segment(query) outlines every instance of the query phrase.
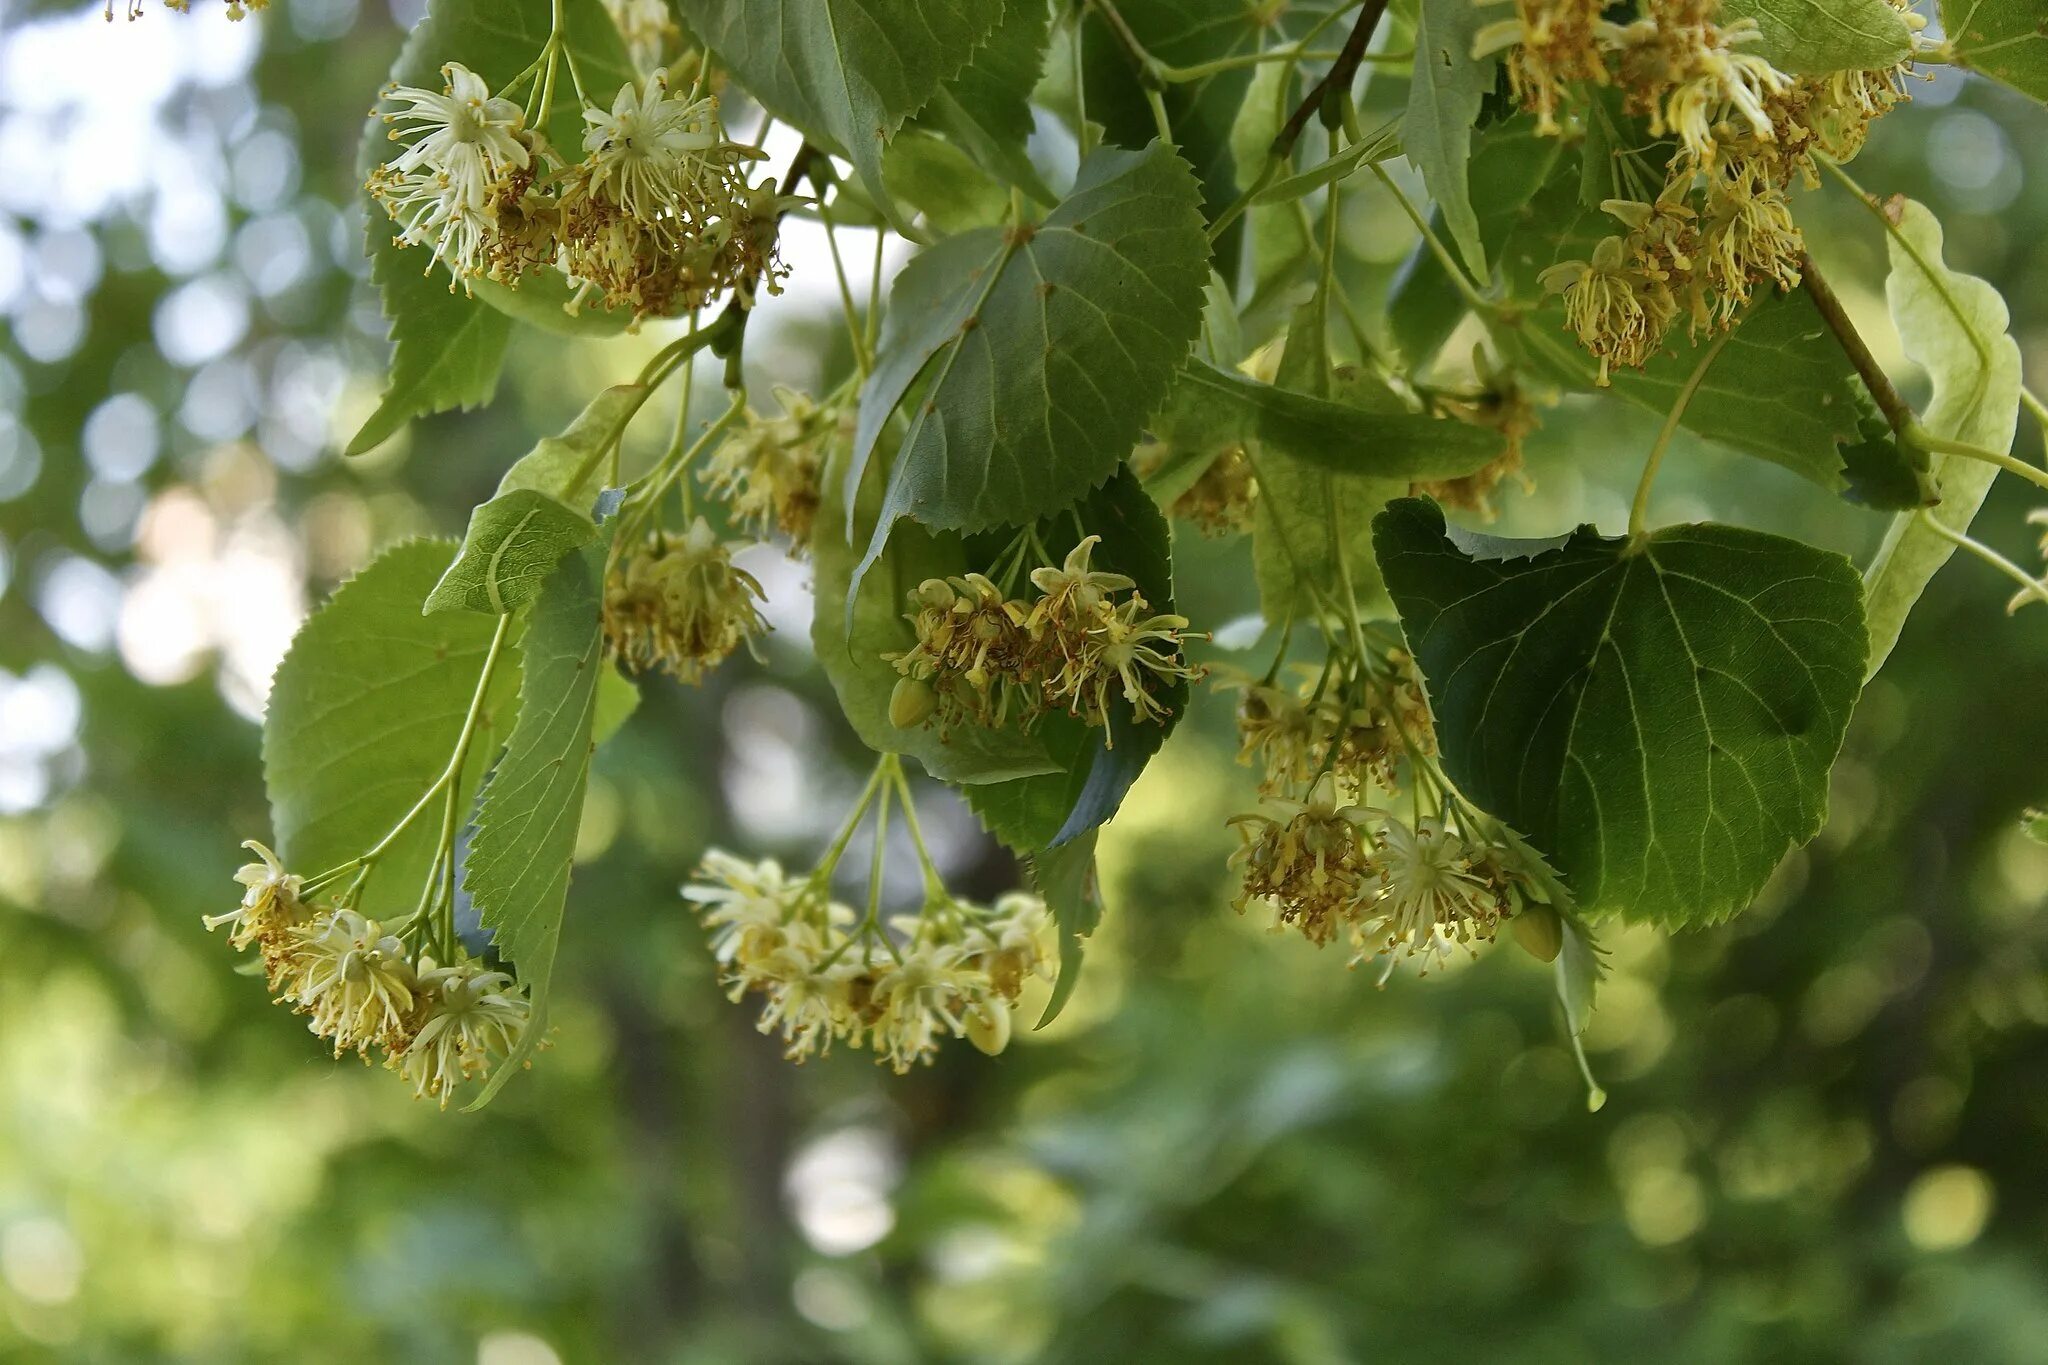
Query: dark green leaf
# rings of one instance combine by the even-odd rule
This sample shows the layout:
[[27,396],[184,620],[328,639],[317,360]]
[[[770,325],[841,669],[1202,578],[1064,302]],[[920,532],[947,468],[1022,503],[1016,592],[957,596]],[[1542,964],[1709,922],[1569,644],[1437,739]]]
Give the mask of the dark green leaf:
[[1670,926],[1721,920],[1745,907],[1786,852],[1817,833],[1826,810],[1827,780],[1861,684],[1865,646],[1861,582],[1847,559],[1789,539],[1718,525],[1673,526],[1633,544],[1582,529],[1557,546],[1486,540],[1480,557],[1459,547],[1434,503],[1406,498],[1390,505],[1375,524],[1380,566],[1428,685],[1446,770],[1468,797],[1521,831],[1557,867],[1585,914],[1617,913]]
[[984,170],[1049,205],[1056,198],[1044,184],[1025,149],[1035,127],[1029,101],[1043,70],[1049,34],[1049,5],[1043,0],[1007,0],[1002,18],[986,42],[976,50],[968,65],[942,88],[920,117],[920,121],[943,133],[971,155]]
[[1912,54],[1912,35],[1899,11],[1886,0],[1721,0],[1721,20],[1724,24],[1746,18],[1757,21],[1761,37],[1744,48],[1768,59],[1777,69],[1794,74],[1820,75],[1840,71],[1883,70],[1904,60]]
[[1158,405],[1198,333],[1209,264],[1194,182],[1172,150],[1157,142],[1143,152],[1101,149],[1085,160],[1072,193],[1039,225],[1015,230],[988,229],[947,239],[917,256],[895,281],[876,368],[861,398],[854,469],[862,471],[887,421],[922,375],[922,391],[890,473],[886,500],[861,571],[878,556],[896,519],[908,516],[927,526],[971,531],[1032,520],[1071,505],[1078,491],[1101,483],[1129,452],[1148,414]]
[[545,1035],[547,1002],[586,789],[601,680],[609,671],[602,658],[600,592],[607,545],[601,542],[562,561],[542,591],[525,636],[520,714],[503,758],[484,787],[463,871],[463,882],[500,956],[514,964],[533,1004],[533,1017],[516,1051],[499,1066],[470,1109],[489,1102]]
[[2048,810],[2038,809],[2027,810],[2022,817],[2022,828],[2026,835],[2037,842],[2048,844]]
[[[455,553],[452,541],[427,539],[394,546],[347,583],[302,626],[275,677],[264,721],[264,764],[277,850],[293,869],[307,876],[339,865],[370,850],[409,812],[446,769],[471,704],[497,621],[469,615],[422,616],[420,605]],[[364,890],[363,912],[379,919],[400,915],[414,908],[439,834],[438,820],[420,818],[390,846]],[[515,704],[517,671],[502,657],[482,714],[491,732],[502,738]],[[497,746],[489,737],[472,745],[457,804],[461,810]]]
[[958,74],[1001,19],[1004,6],[990,0],[804,0],[680,0],[686,22],[734,72],[752,97],[813,141],[851,160],[872,197],[888,207],[882,167],[883,147],[906,119],[924,106],[948,79]]
[[1093,933],[1100,921],[1102,909],[1095,859],[1099,831],[1090,829],[1084,836],[1036,855],[1029,862],[1036,887],[1050,910],[1059,940],[1059,972],[1054,990],[1036,1026],[1041,1029],[1053,1022],[1064,1009],[1079,981],[1084,957],[1083,938]]
[[1902,447],[1888,423],[1867,395],[1859,392],[1859,439],[1841,445],[1842,473],[1846,485],[1842,496],[1853,502],[1876,509],[1905,511],[1938,505],[1941,493],[1933,478],[1929,461],[1923,453]]

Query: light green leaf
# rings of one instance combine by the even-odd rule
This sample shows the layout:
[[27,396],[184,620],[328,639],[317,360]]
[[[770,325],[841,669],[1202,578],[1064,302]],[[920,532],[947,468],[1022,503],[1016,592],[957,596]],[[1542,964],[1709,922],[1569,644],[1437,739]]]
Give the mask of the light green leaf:
[[1840,71],[1884,70],[1912,55],[1912,35],[1899,11],[1886,0],[1722,0],[1721,17],[1723,24],[1746,18],[1756,20],[1762,37],[1743,48],[1766,58],[1778,69],[1792,74],[1819,75]]
[[[2009,314],[1999,291],[1983,280],[1950,270],[1944,263],[1942,229],[1932,214],[1917,202],[1901,200],[1896,233],[1890,240],[1891,267],[1885,292],[1906,355],[1929,372],[1933,393],[1919,421],[1931,434],[1990,451],[2007,452],[2016,437],[2021,380],[2020,348],[2007,333]],[[1870,625],[1869,672],[1874,674],[1888,656],[1911,609],[1953,551],[1952,543],[1919,522],[1917,513],[1897,516],[1865,576]],[[1962,457],[1935,456],[1932,473],[1943,501],[1927,514],[1955,532],[1966,532],[1999,472],[1994,465]]]
[[463,882],[500,956],[513,963],[533,1005],[533,1016],[516,1051],[502,1063],[469,1109],[488,1103],[545,1035],[548,998],[588,776],[601,679],[609,671],[603,663],[600,594],[607,545],[601,542],[563,561],[544,587],[525,635],[520,713],[503,758],[484,787],[463,871]]
[[2022,828],[2026,835],[2037,842],[2048,844],[2048,810],[2034,808],[2025,812],[2022,818]]
[[1096,929],[1103,914],[1095,858],[1099,831],[1091,829],[1083,836],[1060,846],[1039,852],[1030,859],[1031,874],[1038,891],[1050,910],[1059,940],[1059,971],[1054,990],[1036,1026],[1043,1029],[1057,1018],[1071,998],[1081,975],[1084,952],[1083,939]]
[[1495,84],[1497,59],[1472,56],[1478,31],[1495,16],[1470,0],[1420,0],[1410,98],[1400,142],[1441,211],[1453,239],[1476,279],[1490,277],[1468,177],[1473,130],[1478,121],[1482,101]]
[[1555,989],[1565,1020],[1568,1039],[1587,1086],[1587,1108],[1596,1112],[1604,1106],[1607,1095],[1594,1078],[1580,1039],[1592,1016],[1598,985],[1606,975],[1605,954],[1586,925],[1574,914],[1560,911],[1562,942],[1552,969]]
[[1940,0],[1940,14],[1953,57],[1958,64],[1984,74],[2042,102],[2048,103],[2048,17],[2037,0]]
[[1424,481],[1448,480],[1476,471],[1499,453],[1498,436],[1465,424],[1399,410],[1370,410],[1342,400],[1310,397],[1195,360],[1180,373],[1166,409],[1154,423],[1162,438],[1176,444],[1206,442],[1212,449],[1254,439],[1266,448],[1335,473],[1356,477]]
[[[347,447],[349,456],[364,453],[385,441],[414,417],[454,408],[472,408],[491,399],[512,328],[508,314],[460,291],[424,247],[399,248],[393,224],[373,203],[366,208],[372,275],[391,326],[393,352],[385,398]],[[391,72],[393,83],[438,90],[443,86],[442,66],[451,60],[466,65],[496,90],[530,64],[548,38],[552,26],[551,0],[431,0],[426,17],[413,30]],[[632,66],[602,0],[563,0],[561,17],[581,76],[609,102],[610,93],[632,77]],[[545,120],[550,137],[570,155],[581,145],[582,120],[571,82],[563,80]],[[374,116],[366,125],[358,167],[363,174],[393,153],[386,123]]]
[[959,536],[909,526],[893,537],[877,565],[854,587],[853,574],[860,550],[872,533],[883,490],[881,465],[869,468],[851,524],[844,498],[844,447],[837,449],[823,474],[821,505],[810,546],[818,606],[812,622],[812,647],[856,733],[872,750],[912,755],[936,778],[961,783],[996,782],[1055,770],[1039,740],[1016,732],[964,727],[942,737],[935,728],[899,729],[889,719],[889,700],[899,676],[882,655],[911,649],[916,635],[906,619],[908,594],[926,579],[960,575],[970,567]]
[[920,379],[923,387],[889,476],[887,496],[861,571],[879,555],[894,521],[906,515],[930,527],[973,531],[1029,521],[1072,504],[1078,491],[1101,483],[1130,451],[1146,418],[1158,405],[1199,330],[1209,263],[1193,177],[1171,149],[1156,142],[1143,152],[1100,149],[1085,160],[1072,193],[1040,224],[1017,229],[985,229],[945,240],[917,256],[895,281],[876,368],[860,399],[854,470],[861,471],[890,417]]
[[588,515],[544,493],[528,488],[501,494],[473,510],[460,553],[423,604],[423,612],[469,611],[498,615],[516,611],[535,598],[565,555],[596,537],[597,527]]
[[1825,814],[1829,774],[1861,686],[1865,640],[1861,585],[1848,560],[1794,540],[1713,524],[1666,528],[1635,544],[1582,529],[1562,541],[1533,544],[1447,533],[1441,509],[1422,499],[1392,502],[1375,524],[1380,567],[1427,683],[1446,770],[1467,797],[1521,831],[1561,874],[1584,914],[1621,914],[1673,927],[1723,919],[1745,908],[1785,853],[1817,833]]
[[1234,171],[1234,183],[1240,192],[1248,190],[1259,175],[1281,130],[1288,109],[1282,106],[1292,88],[1295,74],[1287,63],[1275,61],[1258,64],[1246,88],[1237,114],[1231,126],[1228,144]]
[[[394,546],[341,588],[302,626],[275,677],[264,722],[264,769],[277,849],[293,870],[307,876],[340,865],[370,850],[412,809],[446,769],[469,710],[497,622],[469,615],[422,616],[421,603],[455,552],[450,540],[424,540]],[[420,818],[390,846],[364,889],[363,912],[379,919],[404,914],[415,906],[439,834],[438,820]],[[501,657],[482,713],[486,727],[501,739],[515,707],[517,669]],[[498,745],[487,737],[472,745],[457,804],[462,810]]]
[[955,144],[914,127],[903,130],[887,147],[883,160],[885,180],[895,200],[923,214],[932,227],[945,236],[1001,224],[1010,209],[1010,193]]
[[1352,144],[1304,171],[1274,181],[1252,197],[1254,205],[1270,205],[1288,203],[1349,177],[1364,166],[1400,156],[1402,152],[1395,126]]
[[738,77],[748,93],[779,118],[803,131],[810,139],[851,160],[871,196],[888,208],[882,165],[883,147],[906,119],[925,105],[948,79],[959,73],[1002,17],[1003,5],[989,0],[815,0],[679,0],[685,21]]
[[1001,21],[959,74],[947,82],[920,116],[920,121],[948,136],[977,161],[984,170],[1048,205],[1057,198],[1045,185],[1025,149],[1035,127],[1029,101],[1043,71],[1049,35],[1050,6],[1042,0],[1007,0]]
[[544,270],[525,275],[515,287],[487,279],[473,280],[470,287],[474,297],[514,320],[557,335],[599,337],[618,335],[630,325],[633,313],[627,308],[607,309],[597,300],[575,302],[575,292],[564,277],[556,271]]
[[597,461],[647,399],[650,390],[640,383],[615,385],[600,392],[560,434],[541,438],[533,449],[508,468],[496,491],[501,496],[518,489],[536,490],[581,508],[590,503]]
[[599,682],[592,738],[593,747],[603,745],[624,726],[638,708],[641,698],[639,686],[615,667],[605,667]]

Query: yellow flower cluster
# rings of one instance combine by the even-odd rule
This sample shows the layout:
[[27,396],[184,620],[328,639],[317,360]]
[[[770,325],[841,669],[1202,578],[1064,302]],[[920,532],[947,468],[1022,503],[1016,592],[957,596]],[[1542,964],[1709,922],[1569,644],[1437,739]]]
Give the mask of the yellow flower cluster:
[[1168,707],[1159,694],[1177,682],[1199,676],[1183,659],[1185,617],[1154,613],[1130,577],[1093,569],[1091,559],[1098,535],[1083,538],[1058,568],[1040,566],[1029,575],[1039,595],[1034,602],[1011,598],[989,578],[977,572],[948,580],[928,579],[910,594],[908,616],[917,640],[913,649],[885,656],[902,677],[892,701],[891,718],[902,729],[933,721],[945,728],[957,725],[1002,726],[1014,715],[1027,726],[1052,709],[1062,709],[1093,727],[1105,726],[1118,699],[1143,723],[1164,720]]
[[935,892],[919,915],[894,917],[887,931],[859,922],[853,909],[828,899],[822,873],[792,880],[773,859],[753,863],[713,849],[683,895],[696,905],[731,1000],[755,993],[764,998],[759,1031],[778,1035],[793,1062],[829,1052],[834,1042],[869,1051],[900,1075],[932,1059],[946,1037],[964,1037],[985,1054],[999,1054],[1010,1040],[1011,1012],[1028,978],[1051,972],[1044,948],[1048,917],[1042,900],[1015,892],[984,908]]
[[343,903],[313,904],[304,898],[304,879],[287,872],[269,849],[253,841],[244,844],[261,859],[235,873],[245,890],[241,903],[229,912],[203,919],[208,930],[228,926],[232,948],[258,950],[267,982],[277,1000],[308,1016],[311,1032],[330,1041],[337,1057],[352,1050],[367,1059],[372,1048],[383,1051],[386,1066],[412,1084],[417,1097],[437,1099],[443,1108],[462,1081],[482,1078],[516,1048],[530,1021],[529,1001],[509,975],[465,957],[446,967],[414,952],[404,940]]
[[701,515],[681,538],[656,531],[606,580],[602,624],[609,655],[633,673],[658,667],[684,683],[697,683],[702,675],[767,628],[756,604],[762,597],[761,585],[752,575],[732,564],[730,547],[718,539]]
[[1213,537],[1242,533],[1250,528],[1258,491],[1251,461],[1242,446],[1231,446],[1209,462],[1195,482],[1176,498],[1170,509],[1172,516],[1195,523],[1204,534]]
[[[1674,322],[1686,316],[1695,332],[1734,325],[1761,283],[1788,289],[1799,282],[1804,242],[1791,216],[1787,194],[1796,179],[1816,183],[1815,154],[1846,160],[1860,150],[1870,122],[1905,99],[1912,58],[1890,68],[1809,76],[1790,76],[1747,48],[1761,36],[1753,19],[1720,21],[1720,0],[1642,0],[1640,17],[1623,25],[1603,20],[1601,6],[1580,0],[1515,0],[1518,15],[1481,31],[1480,51],[1506,49],[1511,84],[1544,133],[1560,132],[1557,116],[1588,85],[1616,85],[1625,112],[1645,118],[1650,136],[1677,142],[1655,201],[1608,200],[1603,206],[1626,230],[1601,240],[1587,258],[1561,262],[1543,274],[1545,288],[1564,295],[1567,327],[1600,363],[1599,383],[1607,384],[1612,367],[1639,368],[1657,354]],[[1889,0],[1916,33],[1924,23],[1905,0]]]
[[821,405],[803,394],[777,385],[774,391],[783,412],[770,418],[748,409],[741,425],[715,450],[701,476],[709,492],[726,502],[733,521],[764,539],[777,530],[788,539],[793,551],[800,554],[808,545],[820,502],[820,480],[829,453],[852,439],[853,406],[835,401]]
[[442,91],[392,85],[383,95],[399,154],[373,171],[366,187],[399,227],[399,243],[426,246],[465,288],[480,277],[512,285],[534,270],[559,269],[581,301],[591,298],[640,316],[674,316],[731,293],[750,306],[758,286],[777,291],[784,272],[776,256],[776,225],[785,203],[770,186],[750,186],[745,167],[759,152],[726,139],[715,98],[695,88],[678,94],[660,69],[620,88],[609,110],[586,107],[582,160],[568,165],[521,108],[462,65],[449,63]]
[[1322,670],[1309,670],[1294,687],[1272,680],[1233,679],[1225,685],[1240,691],[1237,712],[1241,763],[1261,767],[1260,792],[1270,796],[1299,797],[1327,775],[1346,793],[1361,794],[1373,787],[1390,790],[1396,787],[1400,763],[1429,757],[1435,753],[1434,729],[1413,660],[1404,649],[1392,648],[1376,654],[1337,650]]

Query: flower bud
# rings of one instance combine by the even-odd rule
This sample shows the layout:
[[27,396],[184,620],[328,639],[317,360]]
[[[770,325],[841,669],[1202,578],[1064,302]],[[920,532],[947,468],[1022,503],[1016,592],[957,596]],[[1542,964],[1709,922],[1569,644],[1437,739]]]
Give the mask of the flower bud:
[[906,677],[899,680],[892,691],[889,707],[889,719],[895,728],[907,730],[921,726],[932,716],[937,707],[937,695],[929,684],[920,680]]
[[971,1044],[986,1055],[995,1056],[1004,1051],[1011,1037],[1011,1018],[1009,1009],[989,1002],[982,1002],[970,1008],[965,1015],[966,1035]]
[[1533,957],[1546,963],[1555,961],[1562,949],[1563,933],[1561,919],[1553,908],[1545,904],[1531,903],[1510,921],[1516,942]]

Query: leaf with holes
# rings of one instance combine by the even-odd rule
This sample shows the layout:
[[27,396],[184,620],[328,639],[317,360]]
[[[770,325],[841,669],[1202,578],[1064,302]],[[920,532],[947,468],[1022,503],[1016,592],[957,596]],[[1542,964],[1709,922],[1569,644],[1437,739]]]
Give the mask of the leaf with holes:
[[1860,688],[1866,647],[1861,584],[1848,560],[1794,540],[1712,523],[1666,528],[1635,544],[1582,529],[1561,542],[1511,542],[1447,531],[1441,510],[1429,501],[1403,498],[1381,513],[1374,528],[1380,566],[1429,689],[1446,771],[1469,798],[1522,832],[1562,875],[1581,911],[1677,926],[1723,919],[1746,907],[1785,853],[1815,835],[1825,816],[1829,775]]
[[684,19],[764,107],[820,145],[851,160],[870,195],[886,209],[889,205],[882,172],[882,151],[904,121],[927,104],[945,81],[957,75],[996,27],[1005,7],[992,0],[802,0],[680,0]]
[[[353,859],[375,846],[415,805],[447,767],[469,709],[498,622],[469,614],[422,616],[421,604],[455,553],[450,540],[423,540],[394,546],[342,587],[301,627],[275,677],[264,720],[264,766],[277,850],[293,869],[309,876]],[[439,831],[438,819],[419,819],[390,846],[364,889],[363,912],[379,919],[405,914],[417,901]],[[516,703],[517,672],[506,649],[502,654],[481,714],[487,733],[470,751],[456,806],[463,809],[503,735]]]
[[1038,225],[963,233],[921,253],[896,279],[875,371],[862,391],[852,476],[859,479],[887,422],[916,386],[921,388],[888,479],[886,497],[860,573],[879,556],[895,521],[905,516],[931,527],[972,531],[1027,522],[1073,504],[1079,491],[1101,484],[1129,453],[1145,419],[1163,398],[1199,330],[1208,272],[1208,247],[1192,176],[1171,149],[1156,142],[1142,152],[1101,149],[1086,159],[1070,195]]
[[547,1001],[586,788],[602,681],[611,672],[603,661],[600,594],[607,544],[600,542],[563,561],[546,583],[525,634],[520,712],[503,757],[482,793],[463,871],[463,884],[499,954],[514,965],[532,1003],[533,1016],[515,1052],[501,1064],[470,1109],[489,1102],[545,1035]]

